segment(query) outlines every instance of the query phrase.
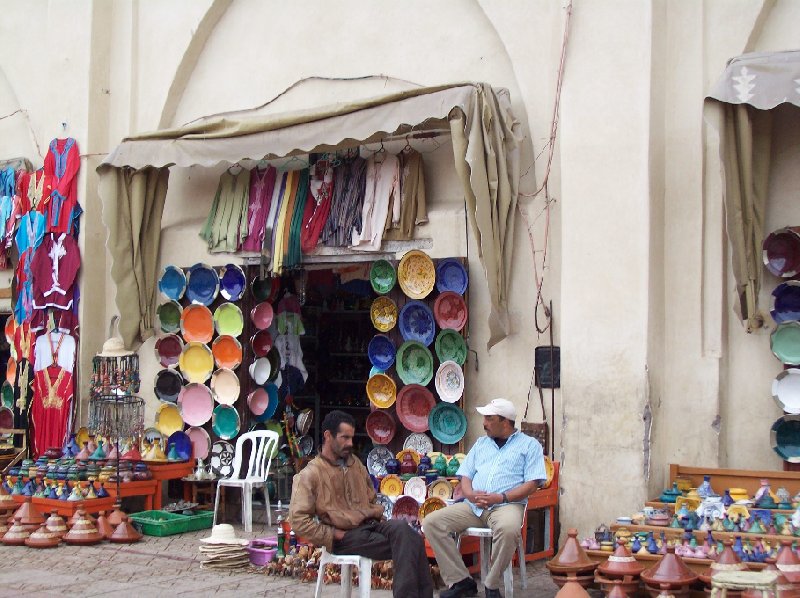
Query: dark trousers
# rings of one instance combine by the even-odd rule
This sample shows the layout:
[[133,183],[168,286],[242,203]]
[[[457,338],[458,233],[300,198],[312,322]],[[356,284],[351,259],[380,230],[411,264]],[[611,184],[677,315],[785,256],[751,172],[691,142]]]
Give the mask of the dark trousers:
[[341,540],[334,540],[332,552],[340,554],[353,554],[377,560],[393,560],[393,595],[397,598],[433,598],[433,586],[423,538],[404,521],[400,520],[385,521],[368,523],[348,531]]

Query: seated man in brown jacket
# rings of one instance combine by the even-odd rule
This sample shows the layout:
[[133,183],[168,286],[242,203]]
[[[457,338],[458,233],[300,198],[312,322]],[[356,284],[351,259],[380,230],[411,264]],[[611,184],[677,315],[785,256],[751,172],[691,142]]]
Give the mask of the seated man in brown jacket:
[[289,520],[296,534],[318,546],[325,546],[331,553],[359,555],[377,560],[393,560],[393,596],[400,598],[433,598],[433,588],[429,565],[422,537],[403,520],[382,521],[383,507],[376,501],[376,494],[366,468],[352,453],[355,421],[349,414],[336,410],[326,416],[321,425],[324,443],[319,455],[294,477],[289,514]]

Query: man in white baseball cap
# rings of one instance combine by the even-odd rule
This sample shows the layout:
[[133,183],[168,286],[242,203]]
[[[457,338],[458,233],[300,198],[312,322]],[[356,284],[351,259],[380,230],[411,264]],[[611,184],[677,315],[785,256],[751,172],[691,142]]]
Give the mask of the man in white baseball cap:
[[490,527],[493,533],[492,552],[484,589],[486,598],[500,598],[499,586],[504,572],[514,555],[517,537],[520,533],[528,497],[546,478],[543,451],[539,441],[515,429],[517,412],[513,402],[503,398],[496,398],[476,410],[483,416],[483,426],[487,435],[478,439],[457,472],[465,500],[431,513],[425,517],[424,526],[425,535],[434,551],[444,581],[448,588],[440,593],[440,598],[456,598],[477,596],[477,584],[470,575],[462,559],[452,533],[459,534],[469,527]]

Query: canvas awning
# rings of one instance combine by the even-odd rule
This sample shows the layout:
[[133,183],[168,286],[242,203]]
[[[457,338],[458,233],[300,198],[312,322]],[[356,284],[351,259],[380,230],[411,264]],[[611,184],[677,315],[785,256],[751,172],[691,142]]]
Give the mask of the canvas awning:
[[180,128],[161,130],[127,138],[97,168],[104,220],[109,230],[108,247],[112,257],[111,275],[117,286],[116,302],[120,313],[120,332],[127,347],[134,347],[153,334],[156,280],[162,213],[167,190],[169,166],[206,166],[340,149],[377,141],[388,136],[429,129],[450,128],[456,170],[462,182],[470,222],[477,242],[491,300],[489,347],[509,335],[507,297],[513,245],[514,220],[519,180],[519,125],[512,112],[508,92],[482,83],[466,83],[406,90],[382,96],[311,110],[266,115],[246,112],[208,117]]
[[719,136],[719,170],[722,180],[727,235],[729,240],[737,295],[735,305],[737,313],[749,331],[762,327],[764,319],[757,304],[763,267],[761,246],[764,236],[764,221],[768,190],[772,128],[772,109],[782,104],[800,105],[800,51],[749,53],[730,60],[724,72],[706,99],[704,112],[706,121]]

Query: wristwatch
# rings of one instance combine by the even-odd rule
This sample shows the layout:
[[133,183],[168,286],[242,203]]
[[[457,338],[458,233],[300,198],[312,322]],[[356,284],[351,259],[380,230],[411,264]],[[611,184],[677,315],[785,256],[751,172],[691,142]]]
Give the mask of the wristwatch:
[[508,497],[506,493],[507,492],[502,492],[501,494],[504,503],[508,503],[509,501]]

